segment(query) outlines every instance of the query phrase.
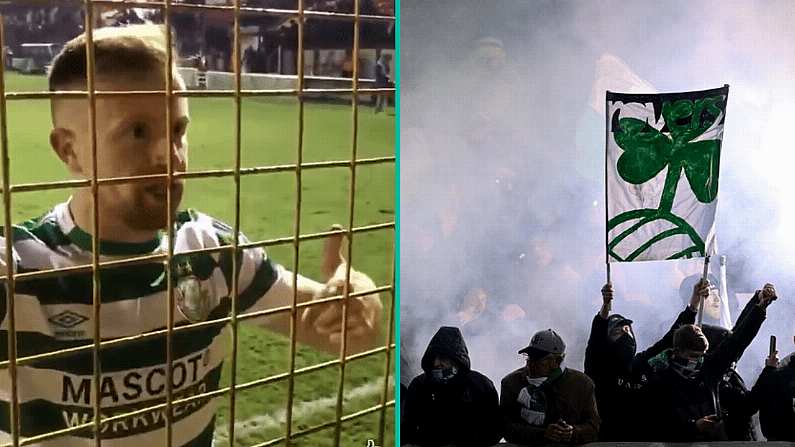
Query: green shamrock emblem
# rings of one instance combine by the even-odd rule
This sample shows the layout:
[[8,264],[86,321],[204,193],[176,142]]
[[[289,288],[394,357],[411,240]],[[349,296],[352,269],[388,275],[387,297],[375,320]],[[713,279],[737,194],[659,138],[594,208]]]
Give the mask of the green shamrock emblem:
[[[619,158],[616,166],[619,176],[630,184],[640,185],[652,179],[667,167],[667,172],[658,209],[643,209],[627,211],[611,219],[608,223],[608,231],[629,220],[640,220],[608,243],[609,254],[618,260],[631,261],[640,255],[653,244],[673,235],[687,234],[694,244],[687,249],[670,255],[669,259],[692,256],[697,253],[705,255],[704,242],[695,230],[685,221],[671,212],[680,177],[683,170],[694,194],[700,203],[710,203],[715,200],[718,190],[718,178],[721,140],[700,138],[722,117],[723,112],[720,106],[725,100],[725,96],[719,95],[695,100],[682,100],[663,102],[661,111],[666,124],[660,131],[638,118],[621,118],[613,132],[616,144],[624,151]],[[673,224],[674,228],[664,231],[642,245],[624,259],[613,251],[616,245],[643,225],[658,219],[665,220]]]

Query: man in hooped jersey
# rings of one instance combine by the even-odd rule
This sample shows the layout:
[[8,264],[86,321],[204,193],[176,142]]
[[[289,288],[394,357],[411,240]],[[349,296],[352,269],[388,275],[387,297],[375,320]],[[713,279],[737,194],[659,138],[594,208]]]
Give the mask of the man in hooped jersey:
[[[174,312],[175,326],[227,317],[232,309],[233,251],[181,254],[200,249],[231,246],[236,236],[241,244],[248,242],[244,236],[235,234],[231,227],[195,210],[179,211],[184,181],[176,178],[170,185],[172,209],[166,210],[168,180],[158,177],[141,181],[101,184],[98,189],[100,262],[168,252],[167,223],[170,212],[174,225],[174,257],[171,270],[178,312]],[[161,334],[101,348],[100,393],[94,381],[92,349],[27,362],[17,367],[20,435],[28,437],[92,422],[94,402],[99,399],[103,419],[164,403],[168,377],[166,334]],[[102,96],[96,98],[97,178],[166,174],[169,156],[175,173],[187,171],[188,102],[184,96],[172,98],[170,122],[166,123],[166,105],[162,95]],[[17,281],[14,298],[18,357],[93,344],[92,271],[79,272]],[[77,187],[67,202],[56,205],[44,215],[13,227],[13,264],[18,273],[92,264],[92,190]],[[162,260],[99,269],[101,297],[100,331],[103,341],[165,329],[168,307],[167,280]],[[102,91],[164,91],[168,72],[164,30],[152,25],[97,29],[94,33],[95,89]],[[171,386],[176,400],[218,389],[223,361],[227,352],[229,326],[223,322],[173,332]],[[251,312],[291,305],[294,294],[294,273],[271,261],[261,247],[239,250],[237,313]],[[51,147],[76,179],[92,179],[92,133],[89,123],[89,97],[52,97]],[[100,433],[105,447],[165,445],[165,408],[160,408],[101,424]],[[335,301],[298,310],[297,341],[338,354],[342,331],[341,303]],[[211,446],[215,414],[214,400],[203,398],[172,405],[173,446]],[[350,299],[347,323],[348,355],[377,345],[382,305],[377,294]],[[54,60],[49,76],[50,91],[86,91],[86,35],[71,40]],[[341,294],[347,269],[339,255],[341,236],[326,240],[325,284],[297,276],[297,301],[305,302]],[[0,430],[6,438],[11,430],[8,416],[12,399],[10,375],[7,370],[0,372]],[[92,427],[36,444],[43,446],[94,446]],[[290,312],[280,312],[257,320],[269,329],[290,335]],[[9,323],[4,295],[0,301],[3,321],[0,330],[0,361],[8,360]],[[351,292],[370,290],[376,286],[369,277],[352,269]],[[174,68],[173,89],[184,90],[185,84]],[[167,125],[172,127],[172,146],[167,148]]]

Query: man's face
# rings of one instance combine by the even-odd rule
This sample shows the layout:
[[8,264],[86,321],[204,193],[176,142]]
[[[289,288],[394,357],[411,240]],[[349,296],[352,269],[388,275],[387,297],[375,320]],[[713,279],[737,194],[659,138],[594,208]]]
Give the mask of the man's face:
[[618,341],[624,334],[628,334],[630,336],[634,338],[630,325],[626,324],[624,325],[615,327],[608,335],[609,339],[613,342]]
[[532,359],[527,356],[526,363],[526,368],[527,376],[531,378],[546,377],[556,368],[560,365],[557,357],[551,354],[539,359]]
[[710,317],[714,319],[720,319],[721,315],[721,300],[718,289],[711,286],[709,294],[705,300],[704,310],[706,314]]
[[706,347],[703,351],[699,350],[690,350],[674,349],[675,356],[683,360],[696,361],[705,355],[709,348],[709,344],[707,339],[704,335],[700,328],[695,327],[695,331],[703,340]]
[[433,368],[449,368],[454,366],[455,364],[452,360],[446,357],[440,356],[438,356],[434,358],[433,364]]
[[498,46],[486,44],[481,44],[474,50],[470,56],[473,67],[478,72],[476,73],[485,75],[490,73],[493,74],[499,73],[504,67],[506,62],[506,56],[504,50]]
[[[153,95],[140,95],[128,97],[96,97],[97,170],[99,178],[121,177],[167,173],[167,161],[170,156],[174,172],[184,172],[187,168],[187,142],[186,131],[189,120],[187,98],[176,98],[172,99],[171,122],[166,124],[166,103],[163,96]],[[101,185],[99,189],[100,203],[100,216],[113,216],[131,228],[142,230],[153,230],[165,227],[167,222],[166,199],[167,179],[152,179],[127,183]],[[70,170],[78,177],[91,178],[92,171],[91,134],[88,122],[88,100],[71,100],[67,106],[68,114],[61,114],[57,126],[73,130],[73,141],[74,159],[67,163]],[[96,85],[97,90],[131,91],[164,90],[164,80],[156,75],[146,79],[135,79],[129,76],[123,76],[112,79],[98,78]],[[175,180],[171,187],[173,216],[181,200],[184,180]],[[171,148],[167,148],[167,125],[173,129]]]

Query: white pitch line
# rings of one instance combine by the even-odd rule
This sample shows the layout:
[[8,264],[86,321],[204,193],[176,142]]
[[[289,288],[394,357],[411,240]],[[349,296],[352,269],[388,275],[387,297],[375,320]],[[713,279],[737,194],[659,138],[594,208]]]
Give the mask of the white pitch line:
[[[254,432],[282,426],[286,424],[286,409],[280,409],[273,415],[260,415],[235,423],[235,438],[244,437]],[[322,411],[336,406],[337,395],[314,400],[301,402],[294,406],[293,413],[293,420],[301,418],[309,417]],[[345,393],[343,401],[369,397],[383,392],[383,379],[379,379],[351,389]],[[228,430],[226,424],[215,431],[215,442],[228,442]],[[395,381],[390,376],[390,386]]]

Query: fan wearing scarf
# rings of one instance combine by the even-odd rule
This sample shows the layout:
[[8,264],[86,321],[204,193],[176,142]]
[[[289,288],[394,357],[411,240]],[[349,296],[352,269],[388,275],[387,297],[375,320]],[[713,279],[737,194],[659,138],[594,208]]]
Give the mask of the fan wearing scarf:
[[526,365],[514,371],[501,380],[500,409],[503,420],[503,435],[509,443],[528,447],[546,445],[550,443],[579,444],[596,441],[600,422],[594,395],[594,384],[584,373],[561,367],[565,354],[565,344],[560,336],[551,328],[534,334],[528,346],[518,352],[526,355]]
[[439,447],[489,447],[499,441],[499,417],[497,392],[491,380],[478,372],[471,369],[468,351],[460,330],[455,327],[441,327],[430,341],[421,362],[424,373],[413,379],[408,389],[401,424],[401,446]]
[[585,355],[584,372],[594,381],[598,408],[602,422],[599,437],[600,441],[631,441],[643,438],[643,433],[640,429],[640,424],[633,422],[642,412],[636,411],[642,406],[637,400],[640,388],[646,384],[650,369],[648,360],[672,346],[673,333],[683,324],[694,324],[700,299],[709,293],[709,285],[705,281],[694,285],[689,305],[680,313],[670,329],[660,340],[643,352],[636,353],[636,339],[632,326],[633,321],[619,314],[610,314],[614,290],[609,282],[601,290],[603,301],[602,307],[593,320]]
[[673,442],[715,441],[729,440],[716,391],[719,383],[732,365],[753,340],[766,317],[766,308],[777,298],[773,284],[766,284],[762,290],[756,293],[757,302],[740,322],[733,332],[712,351],[708,353],[709,343],[701,328],[694,325],[684,325],[674,333],[673,347],[650,360],[654,372],[642,394],[643,401],[651,403],[651,413],[646,422],[648,432],[655,441]]
[[765,366],[751,392],[752,399],[759,408],[759,419],[762,432],[768,441],[784,441],[795,442],[795,353],[789,355],[779,362],[777,350],[767,358]]

